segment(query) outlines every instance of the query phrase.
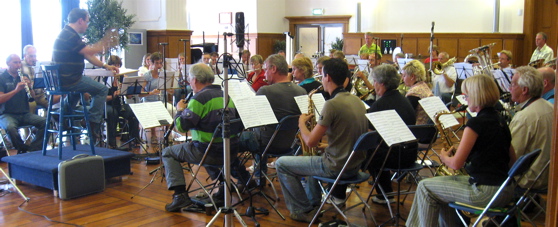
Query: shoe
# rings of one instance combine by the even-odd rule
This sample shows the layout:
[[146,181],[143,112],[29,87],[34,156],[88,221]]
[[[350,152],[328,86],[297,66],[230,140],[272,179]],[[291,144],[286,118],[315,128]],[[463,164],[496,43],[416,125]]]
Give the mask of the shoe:
[[269,163],[267,163],[267,167],[273,169],[275,169],[275,161]]
[[[339,207],[339,206],[343,206],[345,204],[345,200],[343,199],[338,198],[334,196],[330,196],[330,200],[329,198],[326,202],[327,204],[331,204],[332,202],[330,201],[334,200],[332,201],[336,204],[335,205]],[[325,199],[325,196],[324,197]]]
[[[291,219],[300,222],[311,223],[313,218],[318,211],[318,207],[317,207],[312,210],[308,212],[304,213],[291,213],[290,216]],[[317,220],[316,218],[316,222],[318,222],[319,216]]]
[[391,203],[395,203],[395,199],[391,196],[388,196],[388,200],[387,202],[383,196],[374,196],[372,199],[373,202],[377,204],[381,204],[383,205],[388,204],[388,201],[391,205]]
[[184,193],[173,195],[173,199],[171,203],[170,203],[165,206],[165,210],[169,212],[177,212],[181,210],[181,209],[190,205],[193,204],[187,192],[184,192]]
[[[248,183],[248,185],[247,187],[245,183],[239,182],[237,185],[237,187],[240,193],[243,193],[249,191],[252,189],[257,187],[258,186],[255,180],[255,178]],[[245,190],[246,188],[246,191]]]

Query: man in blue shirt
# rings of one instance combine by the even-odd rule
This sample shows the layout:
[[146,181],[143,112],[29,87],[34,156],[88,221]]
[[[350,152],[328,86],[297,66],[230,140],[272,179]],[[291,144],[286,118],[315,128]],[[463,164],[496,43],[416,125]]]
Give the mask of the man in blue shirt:
[[555,90],[554,92],[556,72],[555,74],[555,70],[549,67],[543,67],[543,68],[536,69],[542,74],[543,78],[544,87],[543,88],[543,92],[541,98],[542,98],[548,101],[552,104],[554,104],[554,96]]

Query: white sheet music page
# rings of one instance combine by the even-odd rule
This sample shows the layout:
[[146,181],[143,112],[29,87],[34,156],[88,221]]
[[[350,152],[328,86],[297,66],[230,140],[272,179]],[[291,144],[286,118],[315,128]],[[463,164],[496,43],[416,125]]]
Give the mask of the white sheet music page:
[[[459,95],[455,97],[458,102],[463,105],[468,105],[468,103],[465,99],[465,96],[463,95]],[[477,115],[477,113],[475,112],[471,112],[470,108],[467,108],[467,112],[473,117],[476,117]]]
[[301,113],[303,114],[307,114],[308,110],[308,95],[302,95],[298,96],[295,96],[294,98],[296,103],[299,108]]
[[161,126],[161,125],[172,124],[173,119],[165,107],[162,102],[148,102],[146,103],[129,104],[129,105],[136,116],[139,122],[143,128],[151,128]]
[[253,127],[271,124],[277,124],[278,122],[266,96],[261,95],[259,96],[252,96],[238,97],[233,99],[236,108],[241,118],[245,128],[251,128]]
[[[315,109],[315,113],[316,119],[319,119],[319,116],[321,116],[321,111],[322,111],[326,101],[322,93],[316,93],[312,95],[312,100],[315,106],[314,111]],[[306,110],[305,112],[307,112]]]
[[409,141],[416,140],[416,138],[395,110],[385,110],[371,113],[367,113],[366,116],[384,140],[388,146],[392,146],[393,144],[397,144]]
[[[449,110],[444,104],[440,98],[436,96],[431,96],[433,97],[424,98],[420,100],[419,99],[419,103],[423,108],[432,121],[434,121],[436,113],[440,112],[441,111],[445,111],[450,112]],[[444,129],[450,127],[460,124],[457,120],[453,115],[448,114],[440,117],[440,122],[444,125]]]
[[238,80],[228,80],[229,94],[233,100],[233,101],[237,101],[234,99],[238,98],[245,97],[250,97],[255,96],[255,93],[252,88],[247,82]]

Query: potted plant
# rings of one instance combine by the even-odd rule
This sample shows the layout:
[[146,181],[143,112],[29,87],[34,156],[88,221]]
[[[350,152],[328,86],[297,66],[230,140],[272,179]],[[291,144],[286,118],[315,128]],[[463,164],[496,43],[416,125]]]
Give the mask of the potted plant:
[[90,16],[90,23],[86,31],[85,36],[87,43],[95,43],[102,39],[106,32],[111,29],[118,29],[119,42],[117,46],[105,51],[104,56],[106,59],[113,50],[123,49],[127,47],[129,41],[128,38],[128,34],[127,30],[133,25],[135,15],[127,15],[127,10],[122,7],[122,3],[115,0],[87,0],[88,12]]
[[338,37],[336,37],[335,41],[331,43],[331,48],[334,49],[338,50],[343,51],[343,47],[344,43],[343,44],[343,39],[342,39]]

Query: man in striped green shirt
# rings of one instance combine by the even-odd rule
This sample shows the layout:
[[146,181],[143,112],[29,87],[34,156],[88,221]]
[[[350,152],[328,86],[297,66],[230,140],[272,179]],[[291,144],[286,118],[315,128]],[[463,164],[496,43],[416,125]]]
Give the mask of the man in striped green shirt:
[[[169,190],[174,190],[173,201],[166,205],[165,209],[170,212],[176,212],[192,204],[192,202],[186,190],[186,184],[181,163],[186,162],[194,164],[199,164],[213,136],[214,131],[221,121],[223,112],[223,92],[219,85],[213,85],[214,79],[214,74],[210,67],[202,63],[192,65],[188,78],[187,78],[195,94],[187,104],[182,100],[178,102],[177,107],[178,113],[175,121],[176,127],[179,131],[184,132],[190,131],[192,137],[192,141],[181,144],[168,147],[163,150],[162,159],[165,166],[167,184]],[[223,165],[223,147],[222,138],[216,138],[213,143],[203,164],[214,165]],[[239,183],[244,184],[249,177],[249,173],[243,168],[239,168],[235,161],[231,160],[231,174],[240,181]],[[230,158],[235,159],[238,151],[238,138],[233,136],[230,140]],[[210,177],[215,180],[219,174],[219,168],[207,166],[205,167]],[[232,120],[239,117],[232,101],[228,102],[229,111],[229,116]]]

